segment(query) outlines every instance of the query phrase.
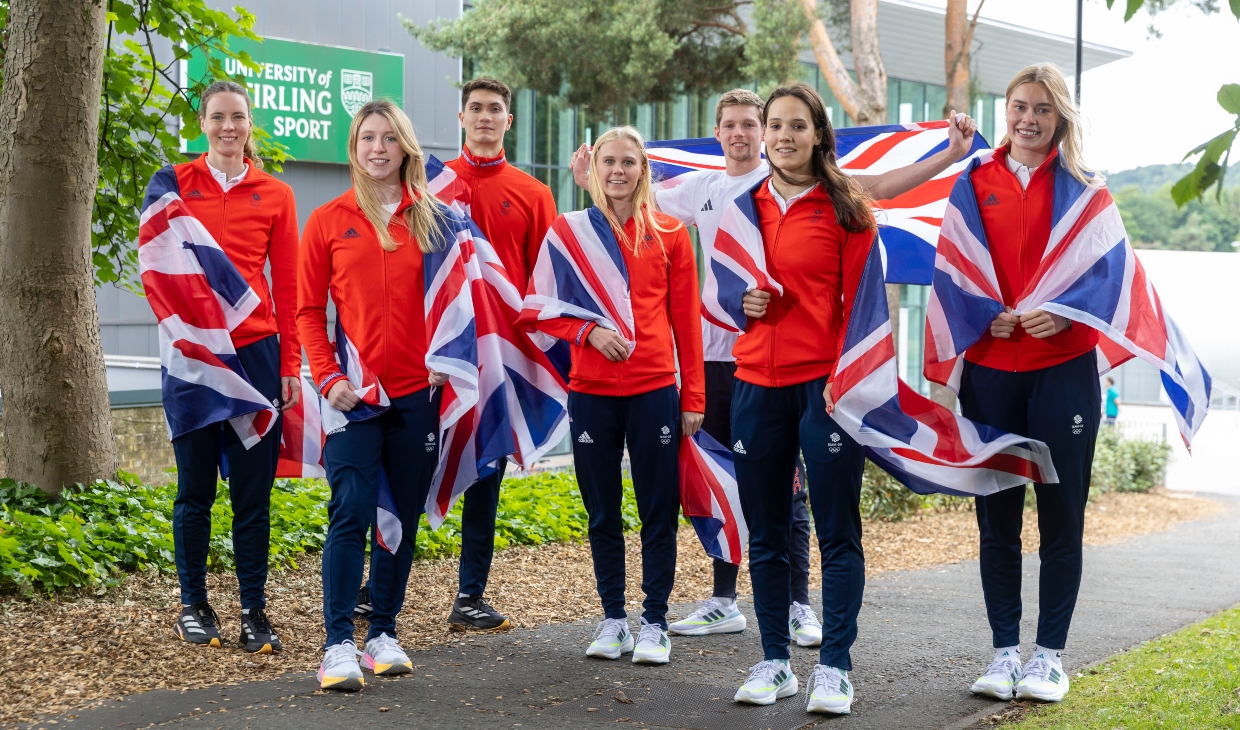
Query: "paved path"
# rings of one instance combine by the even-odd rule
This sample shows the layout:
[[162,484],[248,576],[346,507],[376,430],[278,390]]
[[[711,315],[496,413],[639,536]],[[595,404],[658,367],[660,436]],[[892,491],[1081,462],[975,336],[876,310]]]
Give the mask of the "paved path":
[[[729,702],[746,669],[762,658],[751,603],[742,601],[751,628],[741,635],[673,639],[673,662],[665,668],[583,658],[592,626],[581,623],[481,637],[466,645],[432,648],[412,654],[417,669],[412,677],[375,681],[362,693],[316,695],[312,674],[290,675],[280,680],[189,692],[155,691],[81,714],[69,727],[132,728],[167,722],[178,728],[294,728],[301,730],[369,727],[676,728],[798,728],[817,722],[835,727],[931,729],[968,726],[970,717],[997,705],[971,696],[966,689],[990,658],[990,643],[975,561],[920,571],[887,574],[868,583],[854,659],[858,698],[851,717],[826,720],[803,713],[803,698],[782,700],[773,708],[746,708]],[[1087,549],[1084,583],[1064,664],[1070,669],[1105,657],[1240,602],[1240,573],[1234,562],[1240,551],[1240,501],[1232,501],[1221,517],[1113,545]],[[1025,606],[1036,606],[1038,559],[1026,556]],[[816,650],[794,649],[794,670],[805,680],[816,660]],[[1033,640],[1035,612],[1024,623],[1025,644]]]

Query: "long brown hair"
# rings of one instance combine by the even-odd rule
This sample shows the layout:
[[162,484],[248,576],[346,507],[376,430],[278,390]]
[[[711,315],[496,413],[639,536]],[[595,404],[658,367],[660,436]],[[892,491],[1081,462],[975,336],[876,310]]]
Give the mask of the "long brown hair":
[[[588,176],[589,191],[596,207],[600,209],[611,225],[619,241],[626,246],[636,255],[640,255],[641,249],[638,242],[645,240],[648,228],[665,234],[675,231],[682,225],[678,222],[672,228],[664,229],[655,218],[654,192],[651,183],[651,171],[643,137],[635,127],[624,125],[607,130],[595,140]],[[638,151],[642,169],[641,176],[636,185],[633,198],[633,216],[635,223],[635,236],[633,240],[629,240],[620,221],[612,209],[610,199],[606,196],[598,167],[601,149],[605,144],[620,140],[628,140]]]
[[[1083,119],[1074,101],[1064,77],[1057,67],[1047,62],[1027,67],[1018,72],[1009,83],[1005,92],[1006,104],[1010,103],[1014,92],[1019,86],[1029,83],[1041,84],[1047,91],[1061,121],[1052,138],[1052,147],[1061,148],[1062,163],[1075,178],[1086,185],[1101,186],[1105,180],[1105,176],[1086,165],[1083,156]],[[1005,132],[1000,145],[1010,144],[1010,139]]]
[[[822,134],[811,155],[812,177],[820,184],[831,199],[839,225],[851,233],[874,229],[876,225],[870,205],[873,199],[859,183],[840,170],[836,161],[835,135],[822,98],[814,88],[802,81],[777,88],[767,100],[762,112],[762,121],[765,126],[771,104],[777,99],[792,96],[804,102],[809,110],[814,129]],[[779,176],[786,184],[795,185],[802,183],[793,180],[783,171],[771,164],[772,173]]]
[[241,96],[245,99],[251,128],[243,145],[243,154],[256,168],[263,170],[263,162],[259,156],[253,133],[253,118],[252,114],[253,102],[246,88],[236,82],[224,80],[211,83],[200,97],[198,112],[198,117],[200,125],[206,116],[209,101],[211,97],[219,93],[233,93]]
[[380,184],[364,172],[356,158],[357,140],[362,122],[371,115],[382,115],[391,125],[400,146],[405,154],[400,170],[400,178],[413,203],[404,213],[404,221],[424,254],[438,250],[444,245],[438,223],[448,209],[429,192],[425,168],[425,155],[417,139],[411,122],[402,110],[389,100],[380,99],[368,102],[354,116],[348,133],[347,152],[355,196],[359,206],[374,228],[384,251],[394,251],[400,246],[391,236],[388,230],[389,217],[381,201]]

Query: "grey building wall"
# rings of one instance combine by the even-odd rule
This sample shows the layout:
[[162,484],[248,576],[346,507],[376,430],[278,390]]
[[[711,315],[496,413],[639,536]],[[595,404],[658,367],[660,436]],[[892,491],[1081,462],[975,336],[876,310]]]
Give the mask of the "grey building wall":
[[[256,15],[255,31],[262,36],[405,54],[404,108],[415,127],[420,142],[427,151],[445,161],[457,156],[459,148],[459,93],[455,85],[460,79],[460,61],[425,49],[401,26],[399,15],[421,24],[436,18],[457,18],[462,10],[462,0],[245,0],[242,4]],[[96,291],[104,352],[111,355],[158,356],[158,341],[154,316],[144,298],[110,285]],[[292,162],[277,176],[292,186],[296,194],[299,227],[303,225],[311,212],[350,187],[347,165]],[[236,0],[207,0],[209,5],[230,12]]]

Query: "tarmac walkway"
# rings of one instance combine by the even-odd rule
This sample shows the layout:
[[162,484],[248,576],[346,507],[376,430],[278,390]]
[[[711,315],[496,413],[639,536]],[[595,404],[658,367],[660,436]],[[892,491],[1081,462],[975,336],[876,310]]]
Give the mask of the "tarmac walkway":
[[[852,716],[828,719],[804,713],[804,694],[764,709],[735,705],[730,697],[762,654],[750,601],[740,602],[751,622],[745,633],[710,637],[673,637],[672,663],[660,668],[584,658],[594,621],[477,637],[467,644],[410,651],[416,673],[402,678],[370,680],[364,692],[319,694],[312,673],[289,675],[279,680],[191,691],[153,691],[59,720],[60,727],[136,728],[165,723],[174,728],[474,728],[766,728],[788,730],[818,723],[841,728],[965,728],[1002,706],[970,695],[968,688],[992,655],[976,561],[926,570],[885,574],[869,582],[860,619],[860,636],[853,651],[857,697]],[[1222,516],[1110,545],[1086,549],[1085,576],[1065,661],[1071,671],[1240,603],[1240,500],[1231,500]],[[1024,645],[1032,643],[1036,618],[1038,558],[1026,555]],[[816,662],[817,650],[793,648],[794,670],[804,682]],[[680,605],[677,617],[693,607]]]

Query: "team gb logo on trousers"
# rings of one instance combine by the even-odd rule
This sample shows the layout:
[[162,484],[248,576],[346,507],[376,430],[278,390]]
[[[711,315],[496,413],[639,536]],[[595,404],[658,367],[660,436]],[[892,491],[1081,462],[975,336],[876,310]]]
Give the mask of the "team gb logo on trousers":
[[373,74],[369,72],[341,69],[341,104],[350,116],[354,116],[362,107],[373,98]]

